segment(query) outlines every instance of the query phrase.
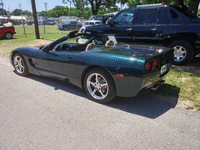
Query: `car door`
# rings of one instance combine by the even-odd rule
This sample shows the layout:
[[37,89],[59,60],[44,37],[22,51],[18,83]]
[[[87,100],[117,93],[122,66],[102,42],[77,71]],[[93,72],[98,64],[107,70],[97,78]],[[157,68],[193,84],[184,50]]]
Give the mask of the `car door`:
[[134,10],[132,9],[128,9],[120,12],[113,18],[111,27],[107,29],[109,30],[105,32],[109,33],[116,34],[116,38],[119,39],[132,39],[132,31],[134,19]]
[[46,52],[42,52],[42,53],[39,58],[35,58],[35,64],[37,68],[39,73],[43,76],[57,77],[59,78],[72,80],[76,73],[76,64],[79,53],[78,51],[51,51],[53,50]]
[[135,16],[136,18],[136,23],[135,23],[132,31],[133,39],[137,41],[142,41],[146,42],[156,40],[160,40],[160,33],[161,35],[159,28],[160,30],[160,24],[161,20],[159,7],[154,9],[137,9],[136,12],[137,15]]
[[70,29],[77,29],[77,24],[78,26],[77,22],[74,21],[72,22],[71,23]]

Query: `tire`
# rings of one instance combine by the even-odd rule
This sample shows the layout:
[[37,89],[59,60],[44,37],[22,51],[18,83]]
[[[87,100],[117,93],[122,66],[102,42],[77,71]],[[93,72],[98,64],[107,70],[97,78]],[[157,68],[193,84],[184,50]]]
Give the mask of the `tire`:
[[8,32],[6,33],[5,33],[4,37],[7,39],[12,39],[12,33]]
[[28,70],[27,66],[24,59],[22,55],[18,53],[14,54],[12,62],[15,69],[15,71],[18,75],[25,76],[29,75],[30,74]]
[[187,63],[193,59],[194,53],[193,47],[186,41],[182,40],[176,40],[178,41],[174,41],[167,46],[169,47],[173,49],[174,49],[174,64],[177,65],[182,65],[186,63]]
[[111,77],[107,72],[103,70],[98,68],[94,68],[94,69],[88,71],[85,76],[84,81],[84,88],[89,98],[94,101],[99,103],[104,104],[109,102],[116,96],[115,87],[114,83]]

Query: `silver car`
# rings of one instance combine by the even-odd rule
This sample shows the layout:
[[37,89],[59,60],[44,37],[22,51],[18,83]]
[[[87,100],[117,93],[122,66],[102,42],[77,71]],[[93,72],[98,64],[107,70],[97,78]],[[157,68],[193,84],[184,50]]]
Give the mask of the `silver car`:
[[79,30],[79,32],[84,33],[85,31],[85,27],[96,25],[102,25],[103,24],[102,21],[98,20],[89,20],[85,22],[84,22],[82,26]]

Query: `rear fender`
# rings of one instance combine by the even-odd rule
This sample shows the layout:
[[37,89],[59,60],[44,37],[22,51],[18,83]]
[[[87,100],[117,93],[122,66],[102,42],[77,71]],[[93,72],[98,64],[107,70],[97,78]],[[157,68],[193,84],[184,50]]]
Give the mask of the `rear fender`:
[[198,40],[198,35],[194,33],[188,33],[184,34],[177,34],[167,37],[167,38],[164,43],[164,46],[166,46],[170,44],[172,42],[178,40],[182,40],[187,41],[194,49],[195,47],[195,41]]

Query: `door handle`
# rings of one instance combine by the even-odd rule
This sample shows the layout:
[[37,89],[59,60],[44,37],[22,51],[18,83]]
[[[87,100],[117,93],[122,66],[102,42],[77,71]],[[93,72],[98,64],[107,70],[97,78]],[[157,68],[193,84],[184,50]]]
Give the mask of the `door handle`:
[[72,59],[71,55],[70,57],[69,55],[68,59]]
[[150,30],[153,31],[157,30],[157,28],[155,27],[152,29]]
[[131,31],[132,29],[133,28],[128,28],[127,31]]

